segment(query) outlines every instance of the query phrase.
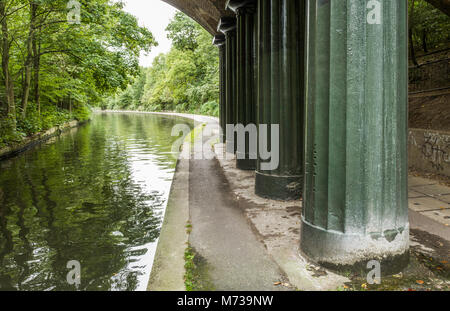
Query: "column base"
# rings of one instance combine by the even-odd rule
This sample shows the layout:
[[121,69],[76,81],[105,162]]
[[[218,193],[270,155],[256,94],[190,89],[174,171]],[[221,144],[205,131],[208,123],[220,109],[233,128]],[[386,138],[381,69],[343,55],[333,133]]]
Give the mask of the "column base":
[[400,272],[409,264],[409,228],[394,230],[390,230],[382,234],[362,235],[353,235],[332,231],[328,231],[314,226],[305,221],[302,216],[301,244],[300,247],[302,253],[312,261],[317,263],[322,266],[338,272],[353,272],[367,274],[371,269],[367,269],[367,263],[372,260],[377,260],[381,266],[381,275],[392,275]]
[[257,162],[256,160],[250,159],[237,159],[236,162],[236,167],[241,170],[253,171],[256,170]]
[[302,193],[302,176],[286,176],[266,175],[256,171],[255,188],[255,193],[259,196],[265,198],[277,200],[289,201],[296,200],[300,200]]

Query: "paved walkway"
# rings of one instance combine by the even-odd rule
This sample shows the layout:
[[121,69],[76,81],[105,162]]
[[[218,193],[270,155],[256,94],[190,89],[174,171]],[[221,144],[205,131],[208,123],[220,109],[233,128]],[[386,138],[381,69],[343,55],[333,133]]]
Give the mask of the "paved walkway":
[[[223,291],[246,291],[287,290],[287,287],[274,285],[287,282],[287,278],[279,267],[268,254],[264,246],[253,231],[247,219],[235,198],[223,173],[214,155],[211,145],[205,144],[211,137],[204,136],[202,143],[207,150],[202,150],[194,147],[194,155],[190,161],[189,182],[189,202],[190,220],[192,224],[192,229],[189,239],[190,245],[204,264],[202,277],[204,282],[210,284],[211,289]],[[195,152],[201,152],[210,154],[210,160],[196,160]],[[196,141],[197,147],[200,142],[199,137]]]
[[273,285],[278,282],[285,283],[287,279],[276,263],[270,258],[263,244],[259,241],[249,225],[245,216],[234,199],[231,192],[218,164],[215,160],[191,160],[189,196],[190,218],[192,225],[192,231],[190,237],[190,244],[198,255],[207,262],[208,278],[214,290],[280,290],[285,288]]
[[450,188],[440,184],[436,181],[419,177],[409,176],[409,208],[414,211],[419,213],[440,223],[447,227],[450,227]]

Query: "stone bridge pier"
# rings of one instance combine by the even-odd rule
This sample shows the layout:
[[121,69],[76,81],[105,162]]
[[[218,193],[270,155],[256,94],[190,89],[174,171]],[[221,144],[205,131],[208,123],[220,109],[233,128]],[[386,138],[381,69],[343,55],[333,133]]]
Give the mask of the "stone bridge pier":
[[[337,268],[375,260],[397,264],[386,266],[386,272],[393,267],[401,268],[408,252],[409,233],[407,189],[407,1],[377,0],[250,0],[208,1],[193,1],[201,14],[190,14],[215,35],[214,43],[220,50],[220,124],[267,125],[269,134],[273,126],[279,126],[278,146],[271,145],[271,136],[259,143],[279,150],[279,166],[272,170],[263,170],[260,165],[267,160],[246,151],[237,161],[237,168],[256,170],[256,194],[266,198],[281,200],[303,199],[303,212],[300,250],[310,259],[321,264]],[[211,27],[204,16],[214,19],[216,28]],[[247,136],[246,147],[252,144]],[[226,137],[234,137],[228,132]]]

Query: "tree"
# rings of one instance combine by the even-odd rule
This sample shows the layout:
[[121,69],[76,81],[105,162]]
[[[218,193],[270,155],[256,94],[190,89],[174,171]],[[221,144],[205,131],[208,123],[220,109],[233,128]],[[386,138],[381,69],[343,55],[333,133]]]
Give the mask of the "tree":
[[198,46],[197,38],[202,31],[198,24],[182,12],[177,12],[174,18],[171,22],[166,29],[168,33],[167,37],[172,40],[173,45],[176,49],[183,50],[187,50],[194,51]]
[[2,70],[5,90],[7,106],[7,118],[12,121],[13,130],[15,130],[16,124],[16,111],[15,106],[14,83],[10,70],[10,51],[12,42],[8,23],[10,18],[13,14],[21,9],[20,7],[16,7],[16,1],[11,1],[11,3],[6,3],[9,1],[0,1],[0,14],[2,37],[1,49],[2,59]]
[[410,57],[413,63],[417,65],[416,55],[420,47],[424,53],[428,53],[430,51],[447,47],[450,40],[450,18],[435,7],[429,4],[428,1],[422,0],[409,0],[409,30],[410,52]]
[[[173,41],[172,49],[166,54],[162,54],[156,57],[151,67],[142,71],[141,76],[131,85],[130,90],[137,90],[133,93],[134,101],[130,101],[127,94],[129,90],[112,97],[108,100],[105,106],[110,108],[119,106],[128,109],[159,111],[166,111],[173,110],[183,112],[192,112],[211,115],[218,115],[219,80],[218,71],[218,49],[211,44],[213,38],[203,28],[183,13],[178,12],[167,27],[168,37]],[[135,104],[137,95],[141,96],[139,106]],[[117,103],[117,98],[120,102],[122,94],[123,103]],[[142,91],[142,83],[146,80]]]
[[[72,118],[83,118],[87,116],[85,106],[99,104],[104,97],[114,93],[119,89],[125,89],[135,76],[139,76],[140,72],[138,61],[141,51],[148,52],[157,44],[149,30],[139,26],[136,18],[123,10],[124,3],[107,0],[81,0],[81,24],[68,23],[67,0],[0,0],[0,26],[1,30],[0,49],[2,56],[2,73],[0,91],[0,110],[4,112],[0,119],[2,130],[0,134],[0,147],[11,139],[4,138],[10,135],[4,131],[5,124],[11,124],[11,132],[17,131],[20,135],[29,135]],[[15,136],[13,140],[21,139]]]

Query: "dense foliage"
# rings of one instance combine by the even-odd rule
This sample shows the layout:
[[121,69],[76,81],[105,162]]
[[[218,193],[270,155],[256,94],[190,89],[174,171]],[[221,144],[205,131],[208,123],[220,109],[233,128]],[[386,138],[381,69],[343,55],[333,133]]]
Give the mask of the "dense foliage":
[[173,46],[169,53],[158,55],[150,68],[141,68],[141,73],[124,92],[120,92],[106,101],[103,107],[108,109],[131,110],[160,111],[171,111],[188,112],[218,116],[219,80],[218,49],[212,45],[212,36],[199,25],[183,13],[178,12],[167,27],[168,37],[173,42]]
[[417,64],[416,55],[425,54],[432,51],[450,47],[450,18],[445,14],[425,0],[408,0],[409,6],[409,30],[410,52],[410,58],[413,63]]
[[108,0],[0,0],[0,51],[2,59],[2,74],[0,78],[0,147],[20,140],[24,137],[60,124],[72,119],[84,120],[89,117],[89,107],[98,105],[104,97],[114,94],[118,89],[127,87],[133,77],[139,74],[138,60],[141,51],[149,51],[156,43],[150,31],[139,26],[135,17],[123,11],[123,2]]

